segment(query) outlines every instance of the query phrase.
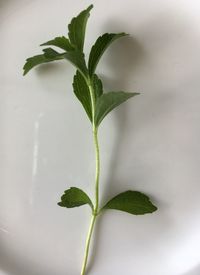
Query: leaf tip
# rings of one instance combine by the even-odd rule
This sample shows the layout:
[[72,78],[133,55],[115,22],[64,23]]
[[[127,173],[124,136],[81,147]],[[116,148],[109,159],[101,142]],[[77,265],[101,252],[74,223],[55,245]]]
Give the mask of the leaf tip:
[[142,93],[132,92],[130,93],[128,94],[130,94],[130,98],[140,95]]
[[152,213],[157,211],[158,209],[158,207],[153,204],[152,205]]
[[28,60],[26,60],[26,62],[23,67],[23,76],[25,76],[29,71],[28,67],[27,69]]
[[92,3],[91,6],[90,4],[86,10],[89,12],[92,8],[93,10],[94,5]]
[[61,207],[66,207],[64,203],[61,201],[62,202],[58,202],[57,205]]
[[129,33],[121,32],[117,34],[119,36],[117,37],[130,36],[130,34]]

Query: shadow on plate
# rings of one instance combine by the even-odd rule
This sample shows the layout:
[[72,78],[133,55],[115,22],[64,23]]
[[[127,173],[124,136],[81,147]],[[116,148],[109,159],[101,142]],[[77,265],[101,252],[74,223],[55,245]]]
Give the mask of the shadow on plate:
[[197,266],[191,270],[181,275],[199,275],[200,273],[200,265]]

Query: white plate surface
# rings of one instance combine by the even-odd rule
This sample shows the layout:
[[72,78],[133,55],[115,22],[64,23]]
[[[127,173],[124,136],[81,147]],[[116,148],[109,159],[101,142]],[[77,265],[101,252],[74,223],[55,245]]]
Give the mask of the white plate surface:
[[[90,275],[200,275],[200,142],[200,3],[194,0],[167,1],[161,0],[102,0],[96,2],[89,19],[85,46],[87,54],[96,37],[105,32],[117,32],[124,31],[130,33],[131,37],[115,42],[102,59],[98,72],[101,76],[106,90],[140,91],[141,95],[121,106],[106,118],[100,130],[100,140],[102,165],[101,186],[101,203],[118,193],[131,188],[148,193],[160,209],[152,215],[135,216],[115,211],[109,211],[99,219],[95,232],[95,240],[93,244],[93,255],[90,259]],[[0,153],[0,275],[79,275],[84,249],[84,245],[90,217],[90,212],[87,206],[69,210],[60,208],[56,204],[64,190],[71,186],[76,186],[83,189],[93,197],[94,165],[94,153],[89,122],[72,91],[71,83],[74,71],[70,65],[64,62],[46,65],[31,71],[26,77],[22,77],[22,67],[26,58],[40,52],[38,45],[58,35],[67,34],[67,24],[71,18],[91,3],[90,1],[54,0],[0,0],[1,69],[0,78]]]

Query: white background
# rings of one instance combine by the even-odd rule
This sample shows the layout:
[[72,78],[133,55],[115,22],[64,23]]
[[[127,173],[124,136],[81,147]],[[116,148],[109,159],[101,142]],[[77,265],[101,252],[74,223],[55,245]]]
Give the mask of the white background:
[[[106,32],[128,32],[131,36],[115,42],[105,54],[98,69],[106,90],[140,91],[141,95],[122,105],[104,120],[99,131],[102,167],[101,182],[101,204],[105,203],[110,197],[129,189],[146,192],[160,209],[152,215],[134,216],[118,211],[109,211],[99,218],[96,228],[88,275],[200,275],[200,145],[200,3],[194,0],[165,1],[161,0],[102,0],[95,2],[88,24],[85,47],[87,56],[91,46],[99,35]],[[0,60],[1,64],[0,77],[0,231],[0,275],[78,275],[80,272],[85,240],[90,220],[90,209],[86,206],[74,209],[59,208],[56,204],[64,190],[72,186],[80,187],[93,197],[94,169],[94,149],[92,143],[91,127],[81,106],[73,94],[71,85],[74,69],[66,62],[59,62],[41,66],[23,77],[22,68],[26,58],[42,52],[38,45],[60,35],[67,35],[67,25],[72,17],[88,6],[92,2],[78,0],[74,1],[68,0],[49,1],[45,0],[0,0],[0,35],[1,43]]]

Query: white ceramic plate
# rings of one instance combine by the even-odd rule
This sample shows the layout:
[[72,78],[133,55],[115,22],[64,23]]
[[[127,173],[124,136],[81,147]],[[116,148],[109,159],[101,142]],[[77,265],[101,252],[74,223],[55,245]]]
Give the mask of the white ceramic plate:
[[[96,1],[88,23],[86,46],[87,52],[97,36],[105,32],[117,32],[124,31],[130,33],[131,37],[117,42],[107,51],[98,69],[107,90],[139,91],[142,95],[121,106],[104,120],[100,132],[100,140],[102,165],[101,188],[101,203],[123,190],[134,189],[148,193],[160,209],[152,215],[134,216],[115,211],[109,211],[102,216],[97,224],[93,246],[93,255],[90,259],[90,275],[122,275],[200,275],[200,145],[200,5],[198,1],[126,0]],[[69,210],[60,208],[56,204],[64,190],[71,186],[81,187],[93,197],[94,165],[94,155],[90,127],[85,114],[72,92],[71,82],[74,71],[70,65],[64,62],[46,65],[32,71],[24,78],[22,74],[22,68],[26,58],[40,52],[38,45],[58,35],[66,34],[69,20],[90,4],[90,1],[68,0],[49,1],[45,0],[0,0],[1,69],[0,74],[0,130],[1,134],[0,143],[1,160],[0,169],[0,275],[79,275],[83,255],[84,245],[91,212],[87,206]]]

